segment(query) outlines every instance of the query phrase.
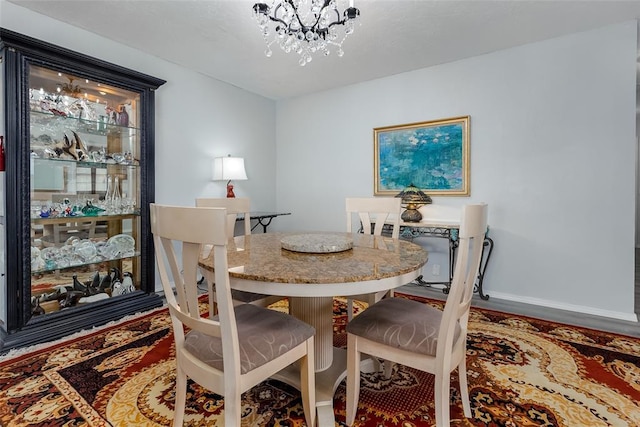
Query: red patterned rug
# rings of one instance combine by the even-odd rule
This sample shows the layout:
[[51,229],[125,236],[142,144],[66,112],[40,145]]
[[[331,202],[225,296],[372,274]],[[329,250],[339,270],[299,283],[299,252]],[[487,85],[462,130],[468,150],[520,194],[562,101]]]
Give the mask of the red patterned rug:
[[[473,308],[468,343],[468,378],[474,419],[463,419],[455,373],[452,379],[451,424],[469,426],[561,426],[572,427],[611,426],[638,427],[640,421],[640,340],[633,338],[492,311]],[[171,426],[174,394],[174,354],[170,321],[166,310],[159,310],[81,337],[0,362],[0,426]],[[389,426],[420,427],[434,425],[433,377],[396,364],[392,377],[387,381],[374,374],[363,374],[360,406],[355,425],[369,427]],[[298,390],[271,379],[243,394],[243,426],[303,426],[303,415]],[[189,382],[187,426],[223,425],[223,399]],[[335,345],[344,345],[345,302],[337,299],[334,304]],[[344,421],[345,388],[342,384],[335,393],[334,402],[337,422]],[[439,307],[440,302],[404,295]]]

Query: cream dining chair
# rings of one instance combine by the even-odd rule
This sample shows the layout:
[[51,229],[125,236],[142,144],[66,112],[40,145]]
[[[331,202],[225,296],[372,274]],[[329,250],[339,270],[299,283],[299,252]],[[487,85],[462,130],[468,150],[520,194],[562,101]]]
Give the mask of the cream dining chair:
[[360,365],[361,353],[371,354],[384,359],[435,374],[435,410],[437,427],[449,426],[450,373],[458,367],[460,390],[465,417],[471,418],[466,372],[466,344],[468,320],[474,284],[476,280],[481,260],[483,243],[487,225],[488,208],[486,204],[463,206],[459,234],[459,240],[452,283],[443,312],[424,303],[402,298],[386,298],[368,308],[347,325],[347,372],[346,421],[349,426],[353,424],[357,411],[360,388]]
[[[353,227],[354,217],[359,221],[364,234],[381,236],[385,224],[390,224],[392,227],[392,238],[399,238],[401,207],[401,199],[397,198],[346,198],[347,228],[347,232],[352,232]],[[386,296],[393,296],[393,290],[388,290],[370,294],[363,294],[348,296],[347,303],[348,320],[351,321],[353,317],[353,300],[365,302],[370,305],[373,304]]]
[[[294,362],[299,361],[302,399],[306,422],[309,427],[314,427],[316,415],[314,356],[314,328],[288,314],[249,304],[234,306],[231,295],[227,258],[227,211],[221,208],[176,207],[151,204],[151,225],[160,277],[172,320],[177,362],[174,426],[182,426],[185,415],[188,377],[217,394],[224,396],[224,426],[229,427],[241,426],[241,394]],[[198,301],[197,283],[198,261],[203,245],[211,245],[214,257],[214,271],[204,271],[207,277],[215,276],[219,314],[211,318],[201,317]],[[171,285],[175,283],[175,295]]]
[[196,207],[215,207],[227,209],[227,235],[229,238],[233,238],[235,234],[235,227],[237,220],[237,215],[241,213],[244,217],[244,229],[243,235],[251,235],[250,214],[250,207],[251,203],[249,198],[196,198]]
[[[233,239],[235,234],[235,227],[238,214],[244,215],[244,230],[243,235],[251,235],[250,212],[250,198],[196,198],[196,207],[214,207],[227,209],[227,235],[229,239]],[[240,304],[247,303],[266,307],[273,303],[281,300],[285,297],[253,293],[232,289],[232,295],[235,305]],[[212,315],[215,313],[215,284],[209,283],[209,302]]]

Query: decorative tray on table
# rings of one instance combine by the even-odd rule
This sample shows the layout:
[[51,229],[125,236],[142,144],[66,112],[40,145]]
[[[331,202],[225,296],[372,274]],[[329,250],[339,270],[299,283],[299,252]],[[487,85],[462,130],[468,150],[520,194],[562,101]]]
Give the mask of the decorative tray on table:
[[282,248],[293,252],[312,253],[334,253],[346,251],[353,248],[353,241],[351,236],[331,234],[299,234],[282,237],[281,242]]

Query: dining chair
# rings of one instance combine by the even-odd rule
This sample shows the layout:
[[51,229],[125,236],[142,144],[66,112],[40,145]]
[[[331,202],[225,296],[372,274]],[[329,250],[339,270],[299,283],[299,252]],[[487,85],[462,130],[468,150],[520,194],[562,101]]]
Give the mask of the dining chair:
[[[401,207],[401,199],[397,198],[346,198],[347,228],[347,232],[352,232],[354,219],[355,217],[361,223],[361,229],[364,234],[380,236],[385,225],[392,225],[392,238],[399,238]],[[353,317],[353,300],[365,302],[370,305],[373,304],[386,296],[393,296],[393,290],[386,290],[375,293],[369,294],[350,295],[347,299],[347,307],[348,321],[351,321]]]
[[215,207],[227,209],[227,235],[229,238],[233,238],[235,234],[235,227],[238,213],[244,215],[244,235],[251,235],[250,214],[250,207],[251,203],[249,198],[196,198],[196,207]]
[[[244,236],[251,235],[250,212],[250,198],[196,198],[196,207],[214,207],[227,209],[227,221],[226,225],[227,235],[229,239],[233,239],[235,234],[235,227],[238,214],[244,215]],[[285,298],[283,297],[264,294],[260,294],[232,289],[232,296],[235,304],[242,304],[247,303],[266,307]],[[215,287],[213,283],[209,283],[209,305],[212,315],[215,314],[216,307],[215,296]]]
[[450,375],[453,370],[458,369],[461,398],[465,417],[471,418],[466,372],[466,344],[468,320],[474,284],[476,280],[481,260],[483,243],[487,225],[488,206],[484,204],[463,206],[459,234],[459,241],[452,283],[443,311],[423,303],[403,298],[386,298],[368,308],[347,324],[347,374],[346,419],[347,425],[353,425],[357,411],[360,388],[360,365],[361,353],[372,354],[380,358],[434,374],[435,378],[435,410],[437,427],[449,426],[450,414]]
[[[159,274],[171,317],[175,343],[177,361],[174,426],[182,426],[185,413],[188,378],[224,397],[224,426],[229,427],[241,426],[241,394],[294,362],[299,362],[302,400],[307,426],[314,427],[316,415],[314,356],[314,328],[288,314],[249,304],[234,306],[231,294],[227,256],[227,211],[221,208],[180,207],[150,204],[151,225]],[[197,287],[198,263],[202,245],[211,245],[214,253],[214,271],[205,270],[206,277],[215,276],[219,314],[211,318],[201,317]]]

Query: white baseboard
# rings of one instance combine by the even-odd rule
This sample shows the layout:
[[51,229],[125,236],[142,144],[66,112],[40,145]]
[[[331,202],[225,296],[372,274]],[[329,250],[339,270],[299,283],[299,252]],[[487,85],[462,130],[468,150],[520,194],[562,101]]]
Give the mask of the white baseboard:
[[604,310],[591,307],[571,304],[558,303],[557,301],[552,301],[538,298],[524,297],[516,295],[491,291],[489,293],[492,299],[500,299],[538,306],[562,310],[596,316],[616,319],[633,322],[638,322],[638,316],[634,313],[629,313],[616,311]]

